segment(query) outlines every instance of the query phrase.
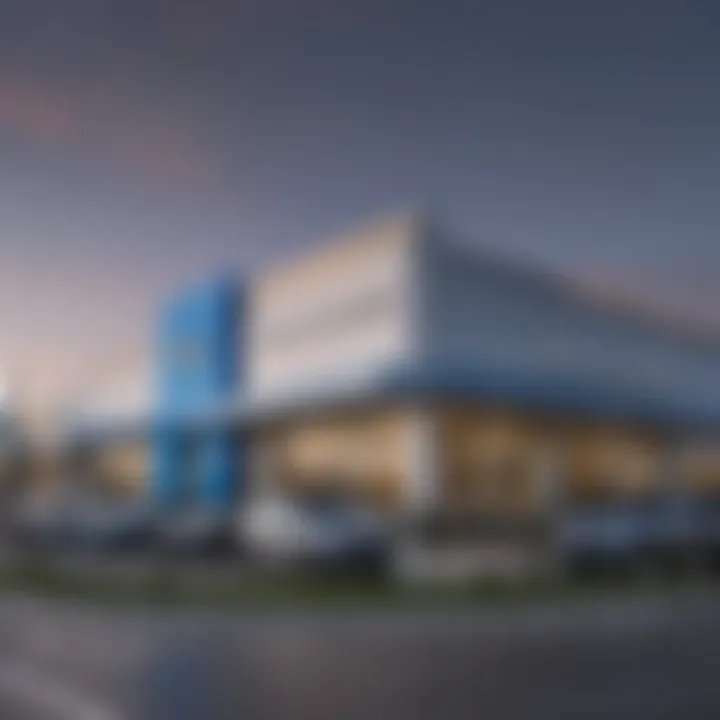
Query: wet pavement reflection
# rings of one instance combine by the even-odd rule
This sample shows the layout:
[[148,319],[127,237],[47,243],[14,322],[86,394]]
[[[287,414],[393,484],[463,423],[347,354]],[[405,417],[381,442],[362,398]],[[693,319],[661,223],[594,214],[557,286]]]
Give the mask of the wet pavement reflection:
[[684,718],[692,710],[698,718],[720,713],[720,691],[716,681],[720,644],[720,626],[707,627],[701,634],[683,625],[624,632],[620,626],[602,631],[582,628],[558,634],[517,630],[478,633],[473,625],[451,624],[444,628],[441,620],[431,619],[394,627],[387,619],[375,625],[357,617],[340,623],[272,624],[229,633],[217,628],[196,628],[172,637],[155,647],[137,673],[132,717],[151,720],[203,718],[347,718],[475,718],[480,714],[500,720],[541,717],[566,718]]
[[[550,717],[556,720],[614,718],[655,719],[720,717],[720,686],[716,680],[720,653],[720,618],[713,607],[673,615],[639,604],[631,610],[603,613],[539,612],[495,613],[319,613],[197,614],[158,610],[119,611],[48,605],[27,606],[20,601],[13,607],[0,606],[2,663],[20,657],[44,673],[109,709],[107,718],[138,720],[224,720],[231,718],[350,720],[373,718],[411,719],[488,717],[498,720]],[[0,718],[19,703],[0,694]]]

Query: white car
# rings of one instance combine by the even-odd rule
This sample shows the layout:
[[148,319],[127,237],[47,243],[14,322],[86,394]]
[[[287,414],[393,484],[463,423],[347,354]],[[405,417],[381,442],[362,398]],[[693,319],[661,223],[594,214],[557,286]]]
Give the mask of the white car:
[[379,517],[360,507],[334,498],[323,497],[295,501],[278,498],[259,499],[250,502],[241,515],[238,531],[241,543],[251,558],[273,566],[298,566],[324,568],[381,570],[390,550],[390,533]]

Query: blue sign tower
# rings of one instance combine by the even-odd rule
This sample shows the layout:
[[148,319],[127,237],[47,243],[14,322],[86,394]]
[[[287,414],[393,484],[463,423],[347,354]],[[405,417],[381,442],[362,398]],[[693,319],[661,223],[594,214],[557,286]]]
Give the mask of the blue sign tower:
[[157,414],[153,439],[154,473],[151,493],[159,504],[170,506],[197,503],[221,508],[229,505],[234,498],[242,468],[241,447],[229,419],[218,420],[218,410],[230,407],[238,388],[243,301],[241,292],[230,280],[222,280],[192,287],[171,300],[161,318],[157,343]]

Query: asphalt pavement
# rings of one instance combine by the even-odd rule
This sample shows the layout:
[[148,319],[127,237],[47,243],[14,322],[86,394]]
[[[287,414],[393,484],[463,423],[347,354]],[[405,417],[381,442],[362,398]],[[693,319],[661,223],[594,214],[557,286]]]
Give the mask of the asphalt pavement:
[[71,718],[75,720],[224,720],[228,718],[396,719],[459,718],[590,720],[597,718],[684,720],[720,717],[720,616],[716,597],[683,598],[679,601],[639,599],[504,610],[410,612],[406,611],[249,612],[227,613],[164,609],[96,608],[74,604],[9,597],[0,600],[0,718]]

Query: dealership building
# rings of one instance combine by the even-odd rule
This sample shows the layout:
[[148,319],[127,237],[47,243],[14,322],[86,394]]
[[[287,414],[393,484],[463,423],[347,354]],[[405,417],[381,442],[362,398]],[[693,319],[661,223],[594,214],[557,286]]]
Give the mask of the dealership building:
[[333,488],[392,515],[438,514],[529,520],[547,517],[561,501],[581,503],[651,497],[672,488],[710,498],[720,491],[720,339],[603,303],[564,278],[519,265],[453,239],[426,218],[410,214],[369,227],[251,278],[213,282],[182,289],[160,314],[154,356],[143,373],[120,390],[104,390],[80,399],[66,418],[68,436],[84,469],[122,495],[152,497],[158,504],[232,507],[259,493],[303,494]]

